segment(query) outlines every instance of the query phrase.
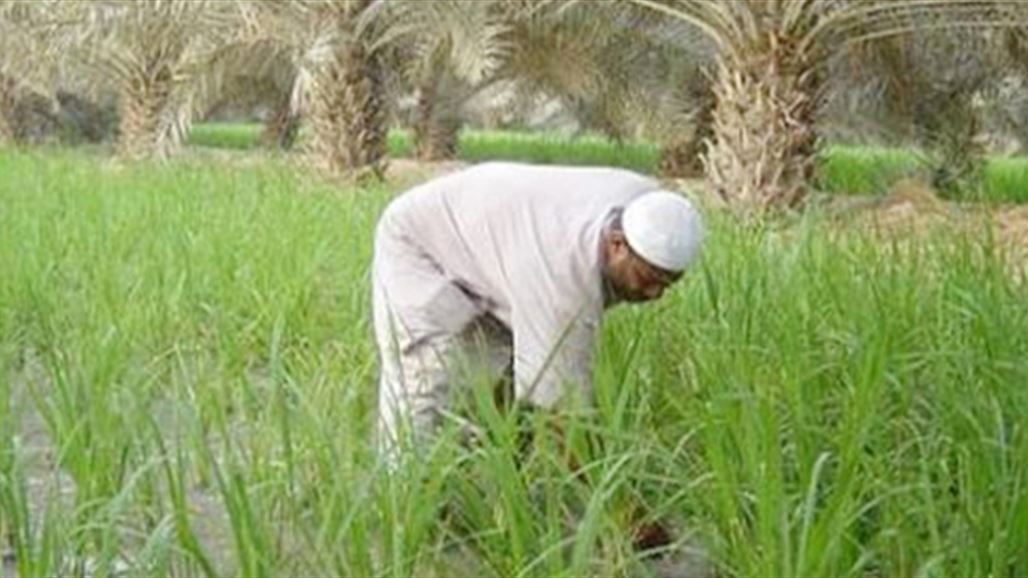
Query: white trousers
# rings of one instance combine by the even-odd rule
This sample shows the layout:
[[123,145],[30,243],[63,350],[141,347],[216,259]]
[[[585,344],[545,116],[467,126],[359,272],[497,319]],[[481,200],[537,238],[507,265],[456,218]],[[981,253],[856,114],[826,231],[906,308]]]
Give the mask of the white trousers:
[[429,257],[385,224],[380,224],[376,236],[372,277],[374,328],[380,363],[378,402],[377,443],[380,451],[394,464],[403,440],[426,441],[447,419],[456,421],[464,428],[474,428],[453,411],[453,399],[468,394],[472,383],[492,383],[509,371],[512,361],[512,339],[509,330],[493,317],[487,314],[440,270]]

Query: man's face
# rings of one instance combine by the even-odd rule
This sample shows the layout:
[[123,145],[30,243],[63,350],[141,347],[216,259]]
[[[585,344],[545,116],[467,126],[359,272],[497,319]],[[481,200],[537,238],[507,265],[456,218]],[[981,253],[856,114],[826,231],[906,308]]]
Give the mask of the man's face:
[[631,249],[622,233],[614,232],[607,240],[606,261],[604,265],[604,276],[616,299],[634,303],[650,301],[661,297],[666,289],[681,278],[682,273],[667,271],[648,263]]

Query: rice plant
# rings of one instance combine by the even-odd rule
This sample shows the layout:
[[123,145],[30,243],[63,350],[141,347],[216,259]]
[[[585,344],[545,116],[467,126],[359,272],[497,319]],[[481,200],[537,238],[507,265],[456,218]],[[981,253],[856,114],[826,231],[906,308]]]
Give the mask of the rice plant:
[[[473,394],[469,412],[486,430],[480,446],[466,449],[449,430],[393,471],[382,466],[369,442],[378,365],[369,327],[368,269],[375,218],[395,191],[388,184],[354,190],[309,178],[277,158],[249,168],[194,161],[122,166],[82,151],[0,151],[0,468],[0,548],[19,575],[486,575],[507,576],[656,575],[655,565],[631,549],[633,510],[673,523],[682,544],[700,544],[719,575],[1022,575],[1028,573],[1028,436],[1022,423],[1028,402],[1028,287],[1005,267],[1006,256],[984,229],[886,241],[811,213],[795,223],[747,229],[711,213],[712,232],[704,259],[668,297],[652,307],[616,309],[609,315],[598,347],[595,409],[559,418],[570,441],[566,449],[548,434],[551,416],[537,415],[522,423]],[[528,453],[519,453],[518,430],[527,426],[538,435]],[[472,380],[459,385],[481,395],[486,384]]]

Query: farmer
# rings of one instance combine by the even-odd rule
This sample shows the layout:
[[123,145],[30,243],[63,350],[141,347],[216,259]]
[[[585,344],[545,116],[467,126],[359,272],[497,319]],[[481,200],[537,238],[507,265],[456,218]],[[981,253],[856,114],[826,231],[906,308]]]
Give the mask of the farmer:
[[377,225],[372,273],[374,326],[381,364],[377,443],[390,460],[396,459],[402,432],[411,434],[415,440],[427,438],[446,420],[459,420],[449,401],[466,380],[454,379],[458,368],[471,358],[495,374],[513,371],[513,401],[539,409],[591,401],[590,364],[593,344],[604,309],[621,302],[642,302],[659,298],[698,256],[703,236],[702,220],[692,204],[678,194],[661,190],[658,182],[630,171],[606,168],[550,167],[498,162],[481,164],[422,184],[392,201]]

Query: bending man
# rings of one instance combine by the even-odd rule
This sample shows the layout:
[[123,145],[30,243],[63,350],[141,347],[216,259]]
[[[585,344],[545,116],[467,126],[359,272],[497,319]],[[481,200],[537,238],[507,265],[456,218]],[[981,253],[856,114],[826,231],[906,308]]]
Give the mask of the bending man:
[[702,220],[692,204],[678,194],[661,190],[658,182],[627,170],[539,166],[510,163],[486,163],[427,182],[398,197],[384,211],[376,231],[373,270],[374,327],[381,360],[378,430],[380,448],[394,459],[400,433],[408,429],[415,438],[428,437],[449,415],[456,360],[469,357],[487,360],[493,372],[513,368],[515,401],[541,408],[591,400],[591,353],[604,309],[621,302],[642,302],[659,298],[697,257],[703,238]]

